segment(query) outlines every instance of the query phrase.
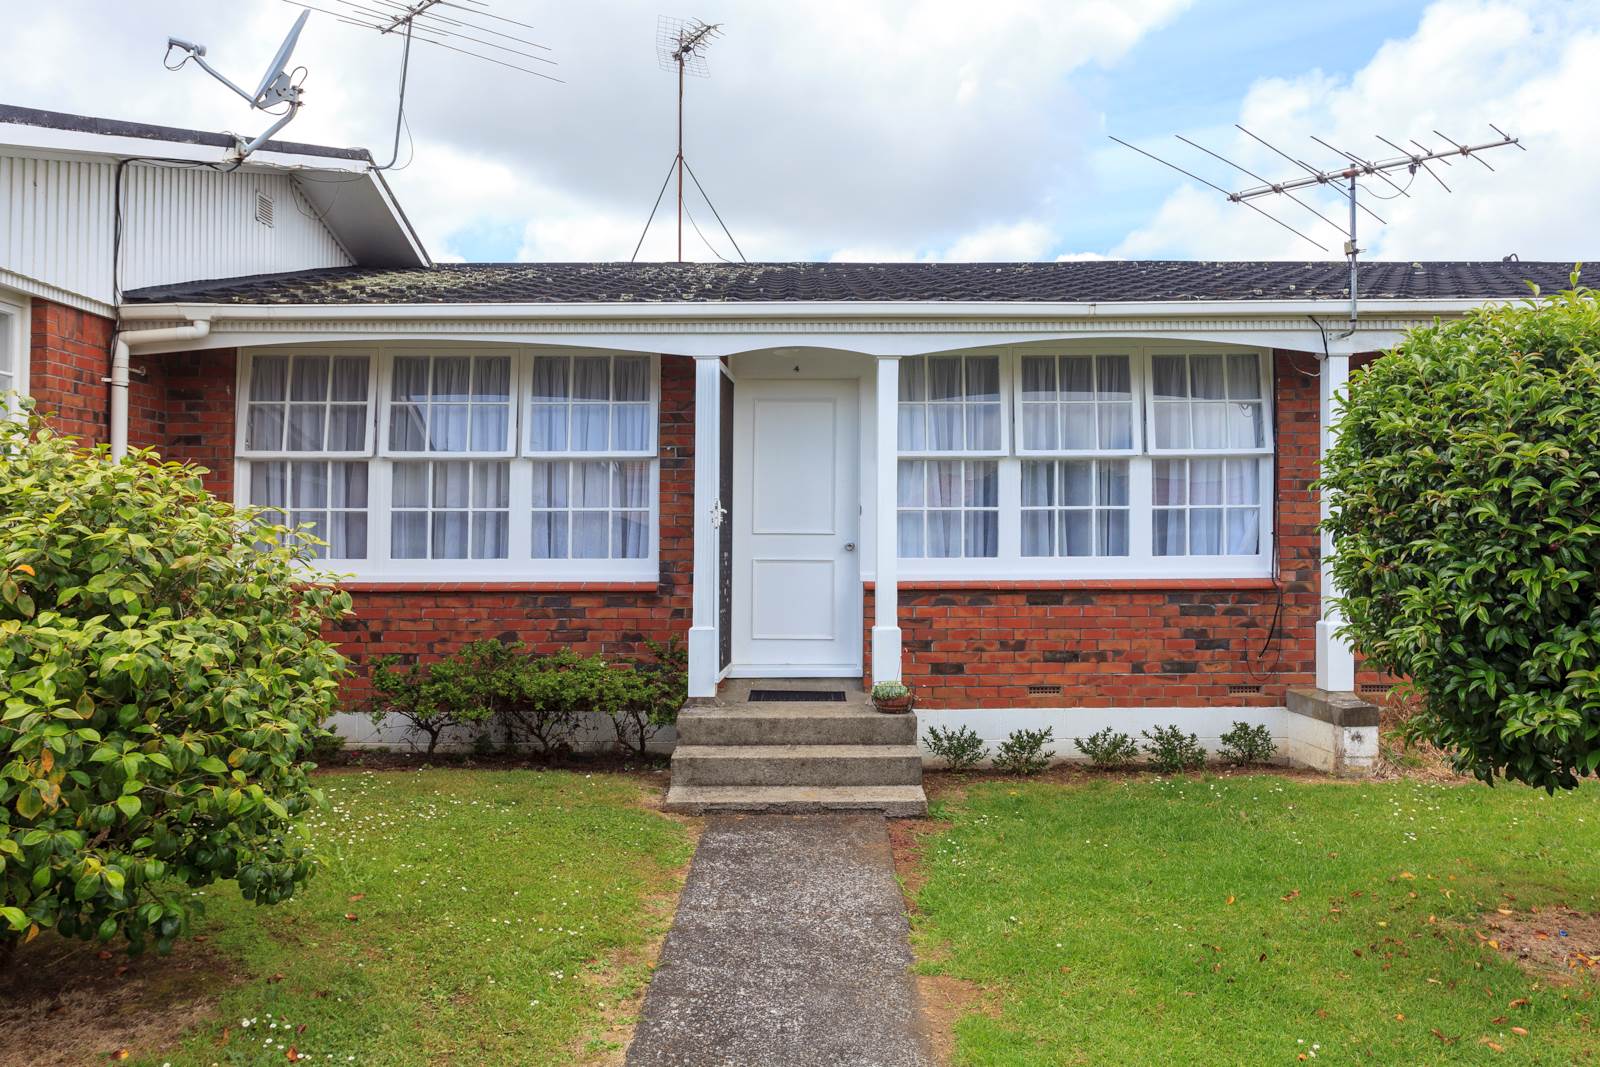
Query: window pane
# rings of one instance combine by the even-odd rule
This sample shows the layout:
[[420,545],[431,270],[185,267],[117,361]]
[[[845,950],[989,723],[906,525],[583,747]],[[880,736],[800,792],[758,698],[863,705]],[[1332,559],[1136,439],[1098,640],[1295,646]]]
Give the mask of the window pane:
[[897,479],[897,500],[900,507],[921,507],[924,503],[925,462],[919,461],[909,461],[903,460],[898,462]]
[[960,461],[936,461],[928,464],[927,505],[931,507],[959,507],[962,499],[963,465]]
[[1082,356],[1062,357],[1060,364],[1060,392],[1062,400],[1073,401],[1083,401],[1092,400],[1094,396],[1093,381],[1093,361],[1091,357]]
[[471,542],[471,557],[475,559],[500,559],[508,557],[508,516],[502,512],[473,512],[470,520]]
[[1022,504],[1026,507],[1036,507],[1051,506],[1055,501],[1054,486],[1056,465],[1052,462],[1026,461],[1021,464],[1022,496]]
[[900,451],[921,451],[926,448],[925,425],[925,408],[920,404],[900,404],[898,414],[897,445]]
[[538,559],[564,559],[568,556],[567,539],[567,515],[563,512],[540,512],[533,515],[531,556]]
[[1223,460],[1190,460],[1189,473],[1190,480],[1189,491],[1191,504],[1200,505],[1220,505],[1223,501]]
[[1021,362],[1023,399],[1037,401],[1053,401],[1055,397],[1056,362],[1055,357],[1024,357]]
[[1053,404],[1026,403],[1022,404],[1022,441],[1024,449],[1037,450],[1051,450],[1057,448],[1057,407]]
[[1233,399],[1257,399],[1261,397],[1260,378],[1260,360],[1255,354],[1233,354],[1228,357],[1228,396]]
[[930,434],[929,449],[933,451],[960,451],[963,447],[963,405],[953,404],[929,405]]
[[326,410],[323,405],[291,404],[289,410],[288,432],[286,447],[287,451],[322,451],[324,447]]
[[247,418],[246,447],[251,450],[270,451],[280,451],[283,447],[284,416],[282,406],[257,404],[251,403],[249,407]]
[[926,555],[932,558],[959,558],[961,554],[961,511],[933,511],[927,513],[927,536]]
[[573,387],[573,395],[576,399],[605,401],[610,399],[609,382],[610,360],[606,357],[583,356],[574,358]]
[[1163,449],[1178,449],[1190,447],[1189,406],[1185,403],[1158,402],[1153,405],[1153,416],[1155,435],[1155,447]]
[[287,397],[288,358],[281,356],[257,356],[252,359],[251,368],[250,397],[251,401],[282,401]]
[[433,391],[433,399],[436,403],[442,401],[464,402],[471,398],[471,369],[473,361],[470,357],[440,357],[433,361],[434,378]]
[[287,504],[287,462],[255,462],[250,465],[250,489],[249,504],[261,507],[284,508]]
[[1153,554],[1159,556],[1185,555],[1186,537],[1185,512],[1181,510],[1163,509],[1155,509],[1152,514]]
[[1259,550],[1259,530],[1260,516],[1258,508],[1229,508],[1227,512],[1227,541],[1225,551],[1231,555],[1255,555]]
[[588,559],[603,559],[609,557],[608,537],[609,533],[608,513],[604,511],[574,511],[571,517],[571,558]]
[[327,450],[332,451],[361,451],[366,446],[366,409],[364,405],[336,404],[330,407],[327,437]]
[[992,404],[983,404],[967,406],[967,446],[968,450],[995,451],[1001,447],[1001,407],[998,403]]
[[423,410],[420,406],[408,404],[392,404],[390,411],[390,448],[396,451],[417,452],[426,450],[426,434]]
[[1251,459],[1228,460],[1226,466],[1226,502],[1232,504],[1258,504],[1260,500],[1260,470],[1258,461]]
[[393,465],[392,502],[394,506],[416,508],[428,506],[428,465],[424,463],[398,463]]
[[611,502],[613,507],[635,509],[643,509],[649,507],[649,464],[642,462],[620,462],[615,464]]
[[1087,507],[1093,503],[1093,461],[1069,461],[1061,463],[1062,479],[1062,493],[1061,502],[1064,506],[1075,507]]
[[293,361],[290,394],[290,399],[294,401],[309,401],[322,402],[327,399],[328,391],[329,361],[327,357],[298,356]]
[[1100,398],[1118,400],[1131,398],[1131,375],[1129,363],[1129,357],[1120,355],[1097,356],[1097,391]]
[[297,532],[297,540],[307,548],[310,556],[318,559],[327,558],[328,550],[326,542],[328,533],[327,513],[323,511],[292,512],[289,525]]
[[966,399],[970,401],[999,401],[999,357],[969,357],[964,360],[966,375]]
[[1054,512],[1049,510],[1024,510],[1021,516],[1021,535],[1022,541],[1021,554],[1025,557],[1045,557],[1054,554],[1051,534]]
[[473,405],[471,412],[471,427],[470,446],[473,451],[501,452],[506,450],[509,425],[509,408],[498,405]]
[[903,401],[921,401],[925,399],[925,382],[926,374],[925,359],[918,357],[906,357],[899,360],[899,398]]
[[454,461],[432,463],[432,476],[433,486],[431,496],[432,506],[436,508],[464,508],[468,506],[470,485],[470,463]]
[[1191,381],[1191,395],[1197,399],[1225,399],[1226,395],[1224,361],[1222,355],[1198,355],[1189,357]]
[[431,451],[446,452],[462,452],[468,449],[468,406],[464,404],[434,404],[429,411],[429,447]]
[[1099,405],[1099,447],[1108,450],[1124,450],[1132,448],[1132,413],[1131,404],[1119,402]]
[[929,399],[935,401],[943,400],[947,401],[960,400],[962,396],[962,361],[960,357],[932,357],[927,360],[929,381],[928,386]]
[[564,399],[568,396],[567,375],[570,360],[566,357],[556,357],[543,356],[535,358],[533,369],[532,396],[537,400]]
[[290,506],[297,509],[325,509],[328,502],[328,465],[324,462],[298,462],[291,465]]
[[1157,397],[1184,399],[1188,395],[1186,386],[1187,368],[1184,356],[1157,355],[1152,358],[1153,382],[1154,392]]
[[1097,465],[1097,503],[1101,506],[1126,507],[1129,503],[1129,464],[1125,461],[1100,461]]
[[472,465],[472,507],[477,508],[504,508],[509,506],[510,462],[477,462]]
[[338,559],[367,559],[367,534],[368,516],[361,512],[349,513],[335,513],[330,518],[329,555]]
[[965,545],[964,554],[969,558],[993,558],[998,556],[998,512],[991,510],[969,511],[965,513]]
[[1071,403],[1062,406],[1063,431],[1062,440],[1062,448],[1070,450],[1092,450],[1096,448],[1097,434],[1094,405],[1089,403]]
[[613,518],[612,545],[612,557],[622,559],[639,559],[647,557],[648,535],[647,513],[637,511],[615,512]]
[[469,557],[469,528],[468,513],[463,511],[434,512],[432,516],[432,546],[431,559],[464,559]]
[[636,452],[646,450],[649,446],[649,406],[642,404],[621,404],[613,407],[611,448],[616,451]]
[[1181,505],[1186,503],[1186,473],[1184,460],[1157,460],[1152,462],[1153,492],[1153,502],[1155,506],[1172,505]]
[[474,370],[473,396],[479,400],[508,401],[510,397],[510,357],[480,357],[474,360]]
[[1089,510],[1066,510],[1061,512],[1061,537],[1060,554],[1064,556],[1093,556],[1093,512]]
[[391,394],[392,399],[424,404],[428,400],[429,386],[429,360],[425,357],[396,357],[394,361]]
[[567,437],[567,407],[559,405],[534,404],[530,412],[530,448],[534,451],[566,451],[568,446]]
[[551,462],[536,462],[532,465],[532,506],[537,507],[563,508],[567,506],[568,498],[567,487],[570,464]]
[[1230,403],[1227,408],[1228,434],[1230,447],[1247,448],[1261,448],[1264,444],[1264,423],[1262,405],[1258,402]]
[[1227,413],[1230,405],[1223,403],[1196,402],[1192,404],[1193,414],[1193,429],[1194,435],[1193,448],[1218,449],[1227,447],[1228,434],[1227,425]]
[[572,422],[571,445],[573,451],[603,452],[607,450],[609,411],[608,404],[575,404],[571,409]]
[[611,475],[611,464],[606,462],[584,462],[573,465],[572,499],[574,506],[603,508],[609,505],[609,487]]
[[368,468],[366,463],[331,463],[330,496],[330,506],[338,508],[366,508],[368,503]]
[[425,512],[394,512],[391,519],[391,555],[398,559],[421,559],[427,557],[427,516]]
[[1189,513],[1190,555],[1213,555],[1220,554],[1222,550],[1222,508],[1192,508]]
[[897,518],[897,555],[902,558],[921,558],[925,553],[923,531],[923,513],[919,511],[909,512],[901,511]]
[[331,399],[337,401],[365,403],[368,395],[369,361],[367,357],[338,357],[333,361]]
[[964,504],[969,507],[998,507],[998,464],[994,462],[966,462],[965,467],[965,481]]
[[1129,513],[1125,510],[1117,510],[1104,510],[1097,513],[1097,533],[1099,554],[1105,556],[1128,556],[1129,534]]
[[647,401],[649,397],[649,357],[616,357],[613,365],[615,401]]

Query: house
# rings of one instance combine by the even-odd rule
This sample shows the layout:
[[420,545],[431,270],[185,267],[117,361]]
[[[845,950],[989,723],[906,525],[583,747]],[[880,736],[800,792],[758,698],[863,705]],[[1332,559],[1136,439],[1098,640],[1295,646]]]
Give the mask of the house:
[[[1346,330],[1348,270],[1342,262],[784,263],[738,264],[431,264],[365,153],[274,144],[233,174],[136,162],[137,155],[211,161],[222,153],[204,134],[9,109],[0,113],[0,181],[8,191],[0,277],[10,339],[3,373],[83,437],[148,445],[207,466],[215,492],[313,524],[355,598],[356,614],[336,635],[351,655],[444,653],[476,637],[518,637],[541,649],[634,653],[646,638],[687,640],[693,713],[684,722],[673,787],[686,808],[740,798],[761,782],[796,787],[781,797],[878,803],[860,789],[914,787],[916,725],[884,727],[806,706],[789,717],[744,702],[749,679],[903,679],[916,688],[921,726],[967,724],[992,741],[1021,726],[1050,725],[1061,742],[1111,724],[1127,732],[1173,722],[1212,741],[1235,720],[1268,724],[1291,760],[1328,769],[1364,767],[1376,753],[1376,711],[1359,697],[1384,681],[1359,669],[1326,604],[1319,500],[1311,485],[1349,366],[1396,342],[1407,328],[1567,283],[1569,263],[1363,263],[1359,322]],[[132,372],[125,415],[117,407],[117,316]],[[116,174],[123,183],[122,235],[113,233]]]

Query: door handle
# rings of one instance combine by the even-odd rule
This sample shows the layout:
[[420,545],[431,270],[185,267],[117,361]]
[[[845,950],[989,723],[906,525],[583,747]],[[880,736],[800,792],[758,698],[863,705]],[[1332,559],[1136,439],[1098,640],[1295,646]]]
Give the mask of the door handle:
[[856,548],[856,544],[853,542],[847,542],[844,546],[844,550],[847,552],[854,552]]

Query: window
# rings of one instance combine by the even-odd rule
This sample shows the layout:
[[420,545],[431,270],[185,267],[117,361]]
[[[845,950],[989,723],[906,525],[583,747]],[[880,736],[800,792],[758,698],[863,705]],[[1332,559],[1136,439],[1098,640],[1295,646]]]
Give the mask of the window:
[[360,577],[424,580],[652,579],[657,549],[656,362],[653,356],[538,352],[501,348],[360,350],[352,346],[317,350],[251,352],[242,363],[238,453],[241,502],[263,507],[322,542],[315,551],[332,569]]
[[15,410],[18,397],[27,391],[26,375],[28,359],[28,350],[25,344],[24,316],[26,304],[9,302],[0,293],[0,418],[9,412]]
[[1199,345],[1078,343],[1057,346],[1033,345],[1006,353],[901,358],[899,364],[897,536],[907,578],[977,575],[1020,580],[1039,577],[1252,576],[1271,574],[1271,512],[1264,504],[1272,468],[1269,366],[1264,352]]

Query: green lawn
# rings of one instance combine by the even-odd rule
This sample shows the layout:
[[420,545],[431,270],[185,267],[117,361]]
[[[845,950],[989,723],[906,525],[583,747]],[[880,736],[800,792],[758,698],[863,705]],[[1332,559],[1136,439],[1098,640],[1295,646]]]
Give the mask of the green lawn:
[[327,866],[295,900],[271,909],[244,903],[232,887],[210,889],[204,934],[250,978],[224,993],[218,1019],[144,1062],[178,1065],[283,1064],[289,1048],[313,1062],[398,1065],[439,1063],[562,1064],[605,1049],[604,1030],[620,999],[638,992],[649,972],[641,948],[664,931],[692,842],[683,826],[637,806],[646,784],[637,778],[547,771],[425,771],[410,773],[342,773],[319,778],[332,808],[314,821],[313,836]]
[[950,828],[925,839],[913,927],[923,970],[975,982],[986,991],[991,1010],[967,1015],[956,1024],[957,1062],[967,1064],[1188,1063],[1587,1063],[1600,1055],[1600,978],[1533,976],[1480,939],[1483,913],[1564,904],[1584,912],[1600,911],[1600,787],[1554,797],[1520,787],[1396,782],[1356,785],[1254,776],[1216,779],[1086,779],[1084,784],[983,782],[935,807]]

